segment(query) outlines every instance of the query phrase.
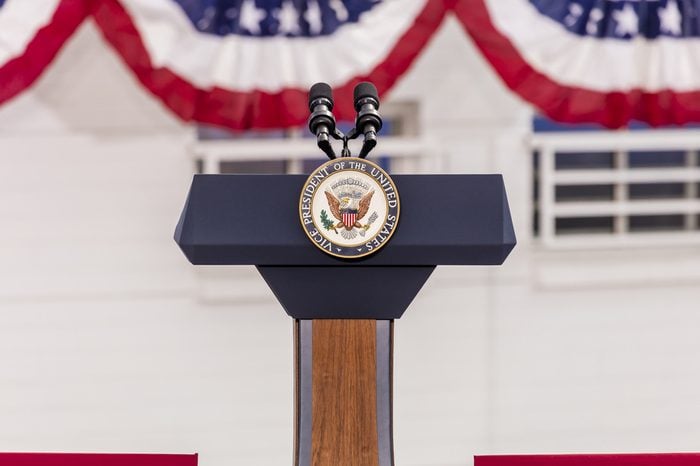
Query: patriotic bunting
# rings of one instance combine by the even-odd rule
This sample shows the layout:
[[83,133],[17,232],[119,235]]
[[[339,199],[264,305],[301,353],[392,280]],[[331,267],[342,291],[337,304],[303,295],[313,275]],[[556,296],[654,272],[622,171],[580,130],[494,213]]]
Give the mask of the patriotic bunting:
[[63,44],[81,23],[89,12],[84,0],[0,0],[0,105],[28,87],[36,80],[58,52]]
[[106,37],[147,88],[183,119],[215,124],[237,129],[285,127],[303,124],[308,116],[307,91],[317,81],[325,81],[335,88],[336,114],[341,119],[353,119],[352,90],[355,84],[364,80],[372,81],[381,93],[386,92],[408,68],[446,15],[445,0],[162,0],[101,0],[95,10],[95,18]]
[[680,124],[700,120],[700,7],[697,1],[681,0],[463,0],[456,3],[455,12],[485,56],[508,86],[551,118],[564,122],[597,122],[609,127],[620,127],[635,119],[655,125]]
[[452,9],[505,84],[552,119],[564,122],[596,122],[609,127],[621,127],[636,119],[658,126],[700,121],[700,3],[692,0],[77,0],[0,0],[0,104],[32,84],[87,15],[92,15],[105,37],[145,87],[181,118],[235,129],[276,128],[303,125],[307,117],[306,92],[314,82],[325,81],[334,86],[339,119],[353,119],[352,90],[355,84],[366,79],[375,83],[381,95],[390,89],[417,57],[448,12]]

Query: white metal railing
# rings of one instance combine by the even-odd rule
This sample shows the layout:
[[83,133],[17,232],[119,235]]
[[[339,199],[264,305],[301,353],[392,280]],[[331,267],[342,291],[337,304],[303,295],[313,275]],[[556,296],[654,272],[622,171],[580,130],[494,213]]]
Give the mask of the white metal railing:
[[[588,248],[649,245],[688,244],[700,243],[700,232],[697,219],[700,214],[700,200],[697,187],[700,182],[700,170],[697,151],[700,147],[700,130],[654,130],[582,132],[565,132],[534,135],[531,140],[531,148],[539,153],[539,166],[537,174],[539,182],[539,198],[536,205],[539,212],[539,235],[541,244],[553,248]],[[629,151],[681,151],[685,153],[685,166],[642,168],[629,167]],[[556,166],[557,155],[563,157],[572,152],[580,153],[613,152],[613,167],[609,169],[574,169],[558,170]],[[681,215],[685,217],[683,227],[672,231],[654,232],[632,232],[629,228],[629,217],[633,215]],[[604,216],[614,218],[611,233],[558,233],[556,227],[557,219],[568,218],[591,218]],[[628,187],[633,183],[647,184],[660,183],[683,183],[685,187],[684,197],[668,199],[630,199]],[[600,201],[582,200],[559,202],[556,197],[557,186],[610,185],[612,189],[612,199]]]
[[[195,160],[202,160],[202,173],[218,173],[222,162],[267,161],[286,161],[287,173],[301,173],[304,160],[321,160],[326,157],[315,145],[315,140],[308,138],[292,137],[287,139],[249,139],[198,141],[192,143],[190,152]],[[409,173],[440,170],[442,158],[434,145],[427,138],[387,136],[381,138],[372,155],[391,158],[391,168],[394,173]]]

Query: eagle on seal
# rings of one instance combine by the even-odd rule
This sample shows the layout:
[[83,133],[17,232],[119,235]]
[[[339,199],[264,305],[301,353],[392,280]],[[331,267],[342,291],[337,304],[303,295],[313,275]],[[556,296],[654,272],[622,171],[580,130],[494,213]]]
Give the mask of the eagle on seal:
[[359,228],[366,231],[370,225],[361,225],[360,220],[365,217],[369,209],[374,190],[364,195],[357,204],[355,200],[347,196],[340,199],[326,189],[325,193],[331,213],[339,222],[331,228],[337,233],[337,228],[345,228],[348,232],[354,228]]

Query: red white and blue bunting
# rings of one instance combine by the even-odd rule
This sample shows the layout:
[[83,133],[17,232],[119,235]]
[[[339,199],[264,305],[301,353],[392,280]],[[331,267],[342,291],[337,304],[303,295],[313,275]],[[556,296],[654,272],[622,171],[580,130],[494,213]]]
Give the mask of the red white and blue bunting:
[[700,119],[700,3],[694,0],[470,0],[457,2],[456,13],[485,56],[509,87],[553,119],[564,122],[596,122],[611,127],[620,127],[632,120],[644,121],[654,125],[680,124]]
[[183,119],[216,124],[236,129],[285,127],[303,124],[308,116],[307,99],[308,88],[317,81],[326,81],[335,88],[337,116],[342,119],[352,119],[352,89],[356,83],[365,80],[374,82],[380,93],[387,91],[408,68],[441,22],[446,10],[443,0],[235,0],[223,1],[155,0],[105,0],[98,3],[94,15],[104,34],[147,88]]
[[31,85],[53,59],[64,43],[81,23],[89,12],[84,0],[0,0],[0,104],[12,98]]
[[696,0],[0,0],[0,104],[32,84],[85,17],[91,15],[106,38],[136,75],[140,82],[183,120],[214,124],[234,129],[291,127],[304,124],[307,116],[306,91],[316,81],[326,81],[336,88],[337,114],[341,119],[352,119],[351,94],[355,84],[365,79],[375,83],[381,95],[391,88],[418,56],[449,10],[453,10],[505,84],[552,119],[565,122],[594,122],[617,128],[637,119],[655,125],[678,124],[700,121],[700,3]]

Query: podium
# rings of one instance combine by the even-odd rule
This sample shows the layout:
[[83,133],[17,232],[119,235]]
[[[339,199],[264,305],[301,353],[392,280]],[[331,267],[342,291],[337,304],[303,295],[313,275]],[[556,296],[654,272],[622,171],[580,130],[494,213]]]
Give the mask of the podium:
[[401,197],[401,217],[394,235],[386,246],[371,256],[352,260],[334,258],[317,249],[306,237],[299,220],[299,196],[306,177],[302,175],[195,175],[174,238],[192,265],[255,265],[288,315],[294,319],[295,403],[294,466],[393,466],[394,460],[392,429],[392,375],[394,319],[399,319],[438,265],[501,265],[517,242],[501,175],[397,175],[393,178]]

